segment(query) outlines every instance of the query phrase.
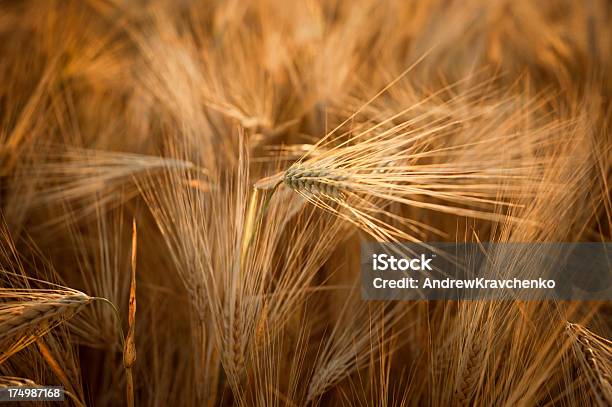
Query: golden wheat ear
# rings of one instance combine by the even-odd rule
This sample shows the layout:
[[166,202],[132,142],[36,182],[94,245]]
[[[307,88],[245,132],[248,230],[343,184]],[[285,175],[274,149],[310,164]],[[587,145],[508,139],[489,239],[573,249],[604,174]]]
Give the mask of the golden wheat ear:
[[11,376],[0,376],[0,388],[12,387],[35,386],[39,386],[35,382],[29,379]]
[[58,290],[39,290],[1,289],[0,298],[3,302],[0,306],[0,364],[16,353],[29,345],[61,323],[68,320],[78,313],[83,307],[92,302],[93,298],[79,291],[70,289]]
[[[54,146],[43,146],[25,156],[26,161],[20,168],[16,181],[27,180],[29,185],[36,185],[36,192],[28,200],[28,204],[31,209],[53,206],[59,203],[68,203],[79,209],[73,214],[74,220],[95,216],[102,202],[109,208],[117,207],[128,200],[139,195],[143,180],[152,175],[166,174],[173,171],[181,171],[206,176],[208,171],[189,161],[151,155],[79,148],[70,148]],[[49,220],[50,224],[56,224],[60,221],[71,220],[72,217],[64,216]],[[192,181],[193,187],[208,188],[203,182],[199,184]]]
[[405,331],[405,327],[399,327],[402,312],[397,308],[388,308],[362,302],[353,308],[348,300],[341,311],[341,317],[333,327],[331,334],[326,338],[315,363],[315,367],[307,389],[306,400],[310,403],[315,403],[329,390],[336,386],[339,382],[364,366],[371,360],[380,357],[379,351],[381,347],[389,351],[390,346],[398,346],[397,338]]
[[[37,383],[32,380],[25,378],[10,376],[0,376],[0,388],[15,387],[19,388],[20,387],[44,387]],[[86,407],[71,391],[64,390],[64,394],[66,395],[74,402],[77,407]]]
[[566,326],[567,331],[572,341],[572,349],[587,380],[587,382],[592,392],[593,397],[599,406],[612,406],[612,341],[602,337],[592,332],[586,328],[578,324],[568,322]]

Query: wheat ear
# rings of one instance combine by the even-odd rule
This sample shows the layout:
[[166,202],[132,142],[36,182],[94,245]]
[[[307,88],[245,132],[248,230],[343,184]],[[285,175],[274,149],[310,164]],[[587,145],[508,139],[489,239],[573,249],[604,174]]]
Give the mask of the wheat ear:
[[482,370],[479,362],[483,356],[482,347],[475,341],[471,341],[471,344],[468,344],[469,350],[463,368],[460,372],[455,394],[459,405],[469,405],[474,394],[474,389],[477,384],[481,370]]
[[35,382],[29,379],[17,377],[9,376],[0,376],[0,388],[15,387],[34,387],[39,386]]
[[0,306],[0,363],[4,362],[9,357],[44,335],[56,325],[71,318],[93,299],[85,294],[75,290],[19,290],[5,289],[0,292],[0,298],[11,298]]
[[[338,384],[341,380],[360,368],[374,358],[378,358],[377,354],[383,346],[390,345],[402,333],[402,328],[394,330],[402,314],[395,309],[391,309],[386,311],[382,308],[375,309],[368,318],[360,321],[358,316],[370,309],[368,305],[361,305],[355,309],[349,309],[354,314],[350,316],[347,300],[342,311],[342,316],[334,326],[328,340],[318,358],[313,375],[307,390],[306,399],[307,403],[313,403],[327,391]],[[353,324],[352,329],[346,327],[347,320]],[[380,340],[374,339],[380,335]]]
[[25,333],[31,329],[37,329],[41,323],[52,320],[56,318],[69,318],[79,311],[83,306],[91,302],[92,298],[82,293],[72,294],[44,300],[38,300],[26,302],[19,301],[9,305],[4,304],[0,311],[0,340],[4,340],[19,333]]
[[567,330],[572,340],[572,347],[579,360],[582,367],[585,370],[588,381],[598,405],[604,406],[608,406],[612,405],[612,386],[611,382],[612,366],[612,344],[609,340],[600,337],[580,325],[567,322]]
[[[17,377],[9,376],[0,376],[0,388],[15,387],[44,387],[29,379]],[[64,390],[64,394],[68,396],[75,404],[78,407],[85,407],[85,405],[72,393],[70,391]]]
[[342,190],[347,188],[346,182],[349,178],[348,174],[341,173],[335,170],[305,165],[298,163],[291,166],[284,174],[282,180],[289,187],[297,192],[315,195],[320,195],[333,198],[339,198],[343,196]]
[[340,364],[330,364],[316,371],[316,372],[312,378],[307,394],[306,400],[311,403],[326,392],[335,385],[342,379],[348,375],[347,371],[350,371],[351,366],[347,364],[338,363]]
[[[18,334],[25,334],[40,327],[43,322],[47,322],[57,319],[68,319],[78,312],[85,305],[90,303],[93,298],[76,290],[58,293],[48,290],[14,290],[6,289],[1,293],[0,298],[12,297],[16,299],[3,303],[0,307],[0,341],[6,340]],[[17,299],[25,297],[25,301]]]
[[234,385],[237,385],[239,382],[245,367],[244,350],[244,344],[242,338],[242,334],[240,322],[241,318],[240,307],[240,302],[237,298],[233,303],[228,303],[224,308],[224,323],[225,337],[228,342],[223,348],[225,367]]

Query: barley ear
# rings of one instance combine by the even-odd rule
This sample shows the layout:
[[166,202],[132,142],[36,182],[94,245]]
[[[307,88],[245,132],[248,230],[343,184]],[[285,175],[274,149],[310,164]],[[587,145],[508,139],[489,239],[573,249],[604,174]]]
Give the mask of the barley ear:
[[459,379],[456,386],[455,395],[457,401],[459,405],[466,406],[470,404],[474,396],[474,390],[478,384],[479,377],[482,370],[482,362],[483,354],[481,345],[475,341],[471,341],[466,345],[469,349],[468,353],[460,372]]
[[[25,378],[16,377],[10,376],[0,376],[0,388],[15,387],[44,387],[39,384],[29,379]],[[64,390],[64,394],[70,398],[77,407],[85,407],[85,404],[71,392],[67,390]]]
[[297,192],[309,195],[321,196],[331,198],[343,198],[344,196],[342,189],[346,188],[346,182],[349,178],[347,174],[343,173],[332,167],[315,167],[300,163],[295,163],[283,174],[283,181],[287,187]]
[[[0,290],[0,298],[8,299],[0,309],[0,364],[16,353],[28,346],[47,333],[56,326],[72,317],[80,311],[83,306],[91,302],[92,298],[80,292],[73,290],[60,291],[30,290],[20,291],[5,289],[4,291]],[[22,294],[25,298],[30,297],[29,301],[14,301],[12,300]]]
[[608,406],[612,405],[612,386],[611,382],[612,374],[612,342],[595,334],[584,327],[578,324],[568,322],[566,326],[567,331],[572,341],[572,348],[584,372],[592,392],[594,398],[598,405],[604,406]]

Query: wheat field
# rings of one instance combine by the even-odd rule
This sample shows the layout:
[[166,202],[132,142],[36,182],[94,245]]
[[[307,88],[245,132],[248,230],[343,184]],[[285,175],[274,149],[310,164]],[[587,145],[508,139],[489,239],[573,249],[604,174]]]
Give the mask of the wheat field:
[[[0,386],[63,386],[68,406],[611,406],[612,397],[612,309],[607,301],[364,301],[360,293],[360,242],[610,242],[612,238],[612,107],[612,4],[605,0],[465,0],[300,0],[0,0]],[[534,274],[547,265],[528,257],[519,267]]]

